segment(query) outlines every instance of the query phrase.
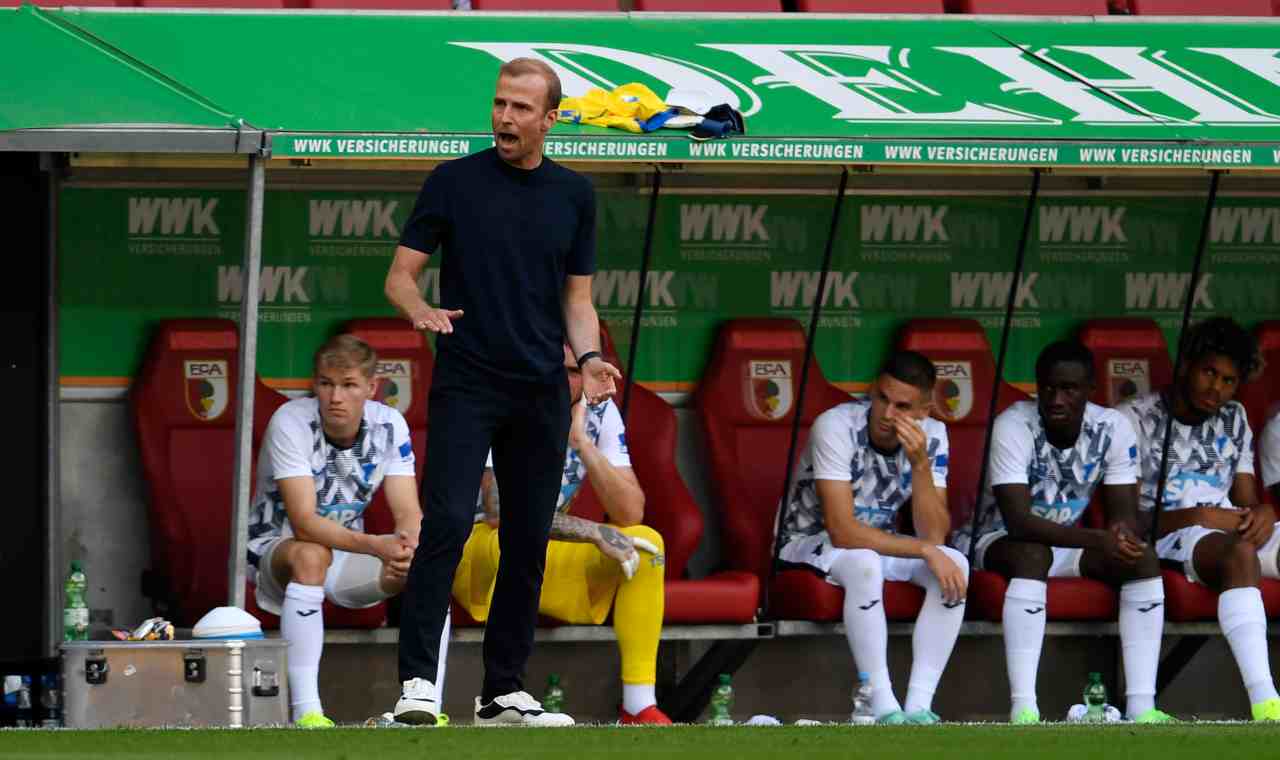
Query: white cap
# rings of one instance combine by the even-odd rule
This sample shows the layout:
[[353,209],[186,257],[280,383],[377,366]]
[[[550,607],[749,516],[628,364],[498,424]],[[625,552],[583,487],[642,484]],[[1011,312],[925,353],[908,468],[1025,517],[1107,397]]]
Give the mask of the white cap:
[[201,618],[195,625],[192,632],[193,638],[238,638],[247,639],[263,637],[261,624],[257,618],[237,607],[224,606],[213,609]]
[[718,103],[713,102],[711,96],[704,92],[690,89],[672,89],[664,100],[669,108],[676,108],[697,115],[704,115]]

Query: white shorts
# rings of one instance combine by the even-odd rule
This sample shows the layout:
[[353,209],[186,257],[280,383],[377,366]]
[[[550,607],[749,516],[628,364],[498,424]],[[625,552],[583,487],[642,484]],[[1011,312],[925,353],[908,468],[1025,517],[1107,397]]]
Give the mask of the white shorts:
[[[1082,576],[1080,566],[1084,550],[1080,548],[1060,547],[1050,547],[1052,552],[1052,559],[1048,578],[1077,578]],[[989,570],[985,563],[985,553],[988,548],[999,539],[1007,537],[1007,531],[1000,531],[987,532],[978,539],[975,557],[977,568]]]
[[[829,574],[832,566],[841,555],[853,550],[836,547],[830,542],[829,534],[823,532],[814,535],[792,540],[785,545],[780,554],[780,560],[793,564],[805,565],[814,569],[830,584],[840,586]],[[925,565],[924,559],[896,557],[881,555],[882,576],[885,581],[910,581],[914,572]]]
[[[382,562],[378,557],[334,549],[332,562],[326,574],[324,585],[326,599],[336,605],[351,609],[369,608],[390,597],[380,588]],[[273,553],[286,538],[278,538],[263,547],[255,580],[255,599],[260,609],[279,616],[285,595],[285,590],[270,571]]]
[[[1163,561],[1176,562],[1181,563],[1185,575],[1189,581],[1204,584],[1203,580],[1196,573],[1193,560],[1195,547],[1201,539],[1212,533],[1225,533],[1224,531],[1206,528],[1195,524],[1172,532],[1159,539],[1156,545],[1157,556]],[[1269,540],[1257,552],[1260,561],[1263,578],[1280,579],[1280,570],[1277,566],[1277,553],[1280,548],[1280,522],[1278,522]]]

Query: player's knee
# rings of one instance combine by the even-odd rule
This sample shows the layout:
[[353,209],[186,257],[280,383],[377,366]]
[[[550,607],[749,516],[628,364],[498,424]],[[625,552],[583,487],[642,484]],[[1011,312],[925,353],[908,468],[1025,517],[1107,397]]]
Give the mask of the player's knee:
[[624,534],[634,539],[640,539],[645,541],[657,548],[659,553],[665,553],[665,546],[661,534],[651,527],[644,525],[636,525],[621,529]]
[[1236,578],[1250,578],[1260,574],[1260,564],[1256,550],[1252,544],[1237,535],[1233,535],[1223,554],[1221,562],[1224,573]]
[[1016,541],[1009,544],[1006,551],[1013,577],[1035,580],[1046,580],[1052,565],[1053,556],[1051,548],[1042,544]]
[[846,587],[877,588],[883,585],[882,568],[882,558],[877,552],[867,549],[846,550],[837,561],[839,568],[839,579]]
[[332,550],[328,547],[318,544],[300,541],[295,541],[290,554],[291,573],[294,580],[311,585],[318,585],[323,583],[326,574],[332,562]]

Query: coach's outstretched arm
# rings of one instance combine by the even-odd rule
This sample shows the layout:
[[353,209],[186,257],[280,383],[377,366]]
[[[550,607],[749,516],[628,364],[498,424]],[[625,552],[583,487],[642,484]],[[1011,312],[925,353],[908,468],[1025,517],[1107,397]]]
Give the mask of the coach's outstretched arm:
[[396,250],[384,284],[384,293],[389,301],[399,312],[410,320],[415,329],[447,334],[453,331],[452,320],[462,318],[463,310],[447,310],[430,306],[423,298],[418,285],[418,280],[428,260],[428,254],[400,244]]
[[598,404],[615,395],[617,388],[616,381],[623,378],[618,369],[604,360],[599,354],[601,346],[598,317],[592,299],[592,275],[567,275],[562,300],[562,307],[568,342],[575,356],[580,358],[589,353],[596,354],[581,365],[584,395],[590,404]]

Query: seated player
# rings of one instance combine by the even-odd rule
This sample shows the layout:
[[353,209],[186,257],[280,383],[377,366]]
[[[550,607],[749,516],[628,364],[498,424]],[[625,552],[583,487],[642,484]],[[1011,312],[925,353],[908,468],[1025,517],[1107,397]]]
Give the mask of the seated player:
[[[872,690],[872,710],[880,724],[935,723],[940,719],[931,710],[933,697],[963,621],[968,569],[965,556],[944,544],[951,523],[945,500],[949,442],[944,425],[928,416],[937,371],[926,357],[911,351],[893,353],[885,362],[866,399],[852,400],[828,410],[816,419],[793,486],[782,505],[783,563],[812,570],[845,591],[843,616],[850,648],[859,672],[867,673]],[[927,591],[913,637],[913,664],[904,708],[894,695],[887,665],[887,624],[882,598],[884,581],[907,581]],[[917,538],[896,532],[899,510],[909,504]]]
[[[582,397],[582,379],[570,347],[564,347],[572,405],[572,418],[557,511],[553,521],[538,612],[571,624],[602,624],[611,611],[620,651],[623,695],[619,721],[624,724],[671,724],[670,719],[656,706],[656,660],[664,610],[664,546],[660,534],[641,523],[646,499],[632,469],[622,416],[612,400],[590,407]],[[491,457],[483,476],[476,523],[455,576],[452,595],[473,618],[483,623],[487,618],[500,558],[500,498]],[[589,480],[610,521],[603,524],[567,514],[584,480]]]
[[[1086,347],[1074,341],[1058,341],[1044,348],[1036,363],[1037,401],[1019,401],[1000,414],[994,425],[987,483],[981,502],[975,557],[978,566],[1010,578],[1002,614],[1013,723],[1034,723],[1040,720],[1035,687],[1046,622],[1046,582],[1048,578],[1090,577],[1120,588],[1119,625],[1125,676],[1127,717],[1137,722],[1167,722],[1172,718],[1153,706],[1159,652],[1163,628],[1163,587],[1155,552],[1137,536],[1137,449],[1132,425],[1122,413],[1087,402],[1094,386],[1094,358]],[[1100,483],[1108,527],[1094,530],[1076,525]],[[971,545],[970,524],[957,531],[954,544],[966,553]]]
[[[1280,545],[1274,508],[1259,502],[1255,477],[1252,434],[1242,404],[1233,400],[1239,387],[1260,369],[1261,361],[1254,338],[1231,319],[1219,316],[1195,325],[1184,334],[1180,361],[1171,387],[1128,400],[1118,407],[1133,421],[1138,440],[1141,475],[1140,506],[1146,516],[1158,507],[1156,554],[1167,563],[1175,563],[1191,581],[1219,591],[1218,620],[1241,672],[1255,720],[1280,720],[1280,701],[1270,672],[1265,611],[1260,589],[1261,577],[1278,578],[1277,550]],[[1168,423],[1172,422],[1167,458],[1162,455]],[[1164,493],[1158,494],[1163,458],[1165,462]]]
[[[289,401],[274,412],[264,437],[249,524],[248,554],[258,607],[281,617],[281,635],[289,642],[288,675],[293,721],[303,728],[332,727],[333,723],[324,716],[318,690],[318,674],[324,635],[322,603],[327,600],[342,607],[357,609],[371,606],[402,591],[422,523],[408,426],[399,411],[373,400],[376,354],[365,342],[346,334],[327,340],[314,354],[313,396]],[[394,534],[372,536],[363,532],[363,512],[382,485],[396,525]]]

